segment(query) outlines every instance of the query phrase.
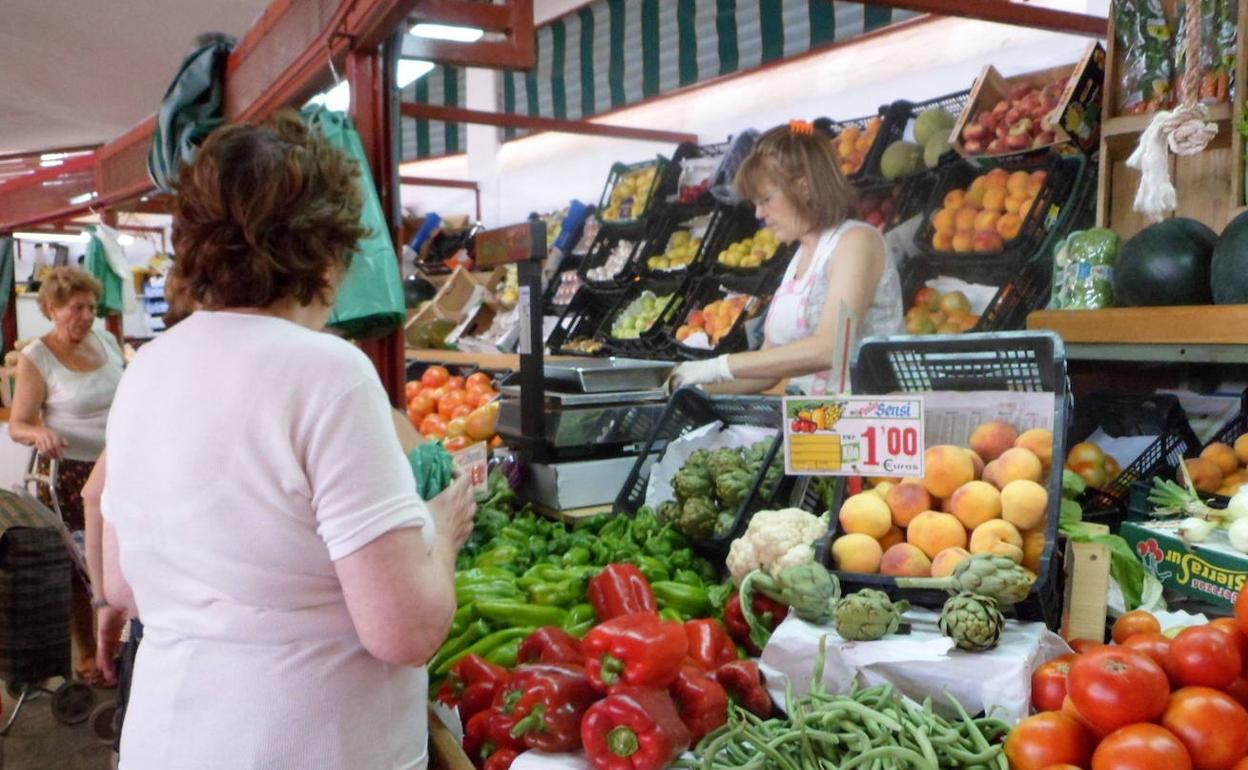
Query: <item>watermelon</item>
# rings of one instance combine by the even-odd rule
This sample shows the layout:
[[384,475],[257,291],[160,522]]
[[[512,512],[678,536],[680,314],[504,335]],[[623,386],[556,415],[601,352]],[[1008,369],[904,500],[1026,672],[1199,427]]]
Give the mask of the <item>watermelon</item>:
[[1210,283],[1210,269],[1213,250],[1219,236],[1201,222],[1187,218],[1175,217],[1145,228],[1123,244],[1114,271],[1114,297],[1119,306],[1194,305],[1211,304],[1213,299]]
[[1213,251],[1211,274],[1213,299],[1216,304],[1229,304],[1248,303],[1248,212],[1240,214],[1225,227]]

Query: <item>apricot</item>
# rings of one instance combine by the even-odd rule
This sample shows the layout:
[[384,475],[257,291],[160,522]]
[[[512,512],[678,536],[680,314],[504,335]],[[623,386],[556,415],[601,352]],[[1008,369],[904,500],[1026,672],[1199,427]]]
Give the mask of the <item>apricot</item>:
[[1029,181],[1026,190],[1028,196],[1034,198],[1041,190],[1047,178],[1047,172],[1043,170],[1038,170],[1031,173]]
[[1239,461],[1245,465],[1248,465],[1248,432],[1236,438],[1233,447]]
[[996,221],[996,231],[1006,242],[1018,236],[1021,230],[1023,219],[1019,213],[1005,213]]
[[[1217,489],[1221,487],[1223,482],[1223,474],[1218,465],[1211,460],[1202,457],[1184,460],[1193,483],[1197,490],[1206,493],[1216,493]],[[1176,474],[1179,484],[1184,482],[1181,468]]]
[[1017,479],[1007,484],[1001,491],[1001,517],[1022,531],[1034,529],[1044,523],[1048,505],[1048,491],[1040,484],[1027,479]]
[[944,208],[951,211],[955,211],[963,207],[965,198],[965,192],[960,189],[953,189],[948,192],[943,200]]
[[910,577],[925,577],[930,576],[931,562],[928,556],[918,548],[906,543],[899,543],[885,551],[881,560],[879,570],[880,574],[897,577],[901,576]]
[[[981,479],[985,465],[985,461],[977,453],[970,449],[965,449],[972,462],[973,466],[975,479]],[[968,315],[964,321],[964,330],[966,330],[965,324],[969,319],[974,319],[971,323],[972,328],[977,317]]]
[[959,488],[949,499],[950,511],[967,530],[972,530],[984,522],[1002,516],[1002,494],[992,485],[983,481],[970,481]]
[[889,530],[883,537],[878,539],[882,549],[886,550],[896,544],[905,542],[905,533],[903,529],[894,525]]
[[1004,211],[1004,204],[1006,196],[1006,191],[1002,188],[998,188],[990,187],[984,194],[982,205],[984,209],[989,211],[1000,212]]
[[955,212],[954,218],[955,232],[971,234],[974,230],[974,225],[979,213],[975,210],[970,208],[962,208]]
[[995,460],[986,464],[981,475],[982,480],[1000,488],[998,481],[999,477],[999,465]]
[[1011,482],[1018,479],[1026,479],[1039,483],[1043,478],[1043,469],[1042,464],[1038,457],[1030,450],[1019,448],[1010,448],[994,462],[998,462],[997,487],[1003,488]]
[[1019,170],[1012,173],[1008,178],[1006,184],[1006,188],[1012,193],[1025,193],[1030,179],[1028,172]]
[[970,449],[980,456],[984,461],[991,461],[996,459],[1004,452],[1014,446],[1018,436],[1017,431],[1005,421],[993,420],[977,426],[971,435],[969,441]]
[[1025,199],[1021,204],[1017,213],[1020,218],[1025,221],[1028,217],[1034,205],[1035,200],[1034,196]]
[[948,577],[958,565],[972,556],[966,549],[959,547],[952,547],[942,550],[931,562],[931,577]]
[[963,447],[952,445],[936,445],[925,450],[925,467],[926,473],[923,482],[928,492],[935,497],[942,498],[948,497],[962,485],[974,479],[974,464]]
[[1218,466],[1224,476],[1234,473],[1239,467],[1239,460],[1234,449],[1225,443],[1214,442],[1201,451],[1200,457],[1210,460]]
[[885,501],[891,511],[892,523],[899,527],[907,527],[914,517],[932,507],[932,500],[926,488],[919,482],[912,480],[904,480],[888,491],[885,497]]
[[834,567],[840,571],[873,574],[878,573],[883,554],[883,550],[877,540],[864,534],[852,533],[841,536],[834,541],[831,548]]
[[883,537],[892,525],[892,516],[888,506],[882,497],[870,491],[866,491],[852,496],[845,500],[839,512],[839,519],[842,530],[846,533],[861,533],[873,538]]
[[1010,193],[1006,198],[1004,204],[1006,213],[1017,214],[1020,210],[1023,204],[1027,199],[1025,195],[1021,195],[1014,193]]
[[965,547],[967,543],[967,532],[959,520],[952,514],[929,511],[917,515],[907,529],[907,542],[921,550],[930,559],[947,547]]
[[1046,540],[1046,531],[1042,528],[1037,528],[1022,533],[1023,543],[1022,547],[1023,555],[1022,565],[1030,572],[1038,574],[1040,570],[1040,566]]
[[969,232],[958,232],[951,240],[951,247],[955,253],[967,253],[973,250],[973,235]]
[[972,554],[987,553],[1009,557],[1017,563],[1021,563],[1023,555],[1021,534],[1015,526],[1002,519],[994,519],[979,525],[971,534],[969,542],[969,550]]
[[1048,470],[1052,464],[1053,435],[1050,430],[1037,428],[1026,431],[1019,436],[1015,443],[1016,447],[1029,450],[1034,453],[1041,462],[1043,469]]
[[937,232],[933,234],[932,241],[932,246],[936,251],[947,252],[953,251],[953,240],[955,236],[952,231],[948,232]]
[[997,221],[999,217],[998,213],[990,210],[986,210],[978,213],[975,218],[973,226],[974,231],[978,232],[985,231],[995,231]]
[[945,207],[940,210],[933,215],[932,220],[933,228],[937,234],[945,234],[952,235],[955,231],[955,217],[956,209]]

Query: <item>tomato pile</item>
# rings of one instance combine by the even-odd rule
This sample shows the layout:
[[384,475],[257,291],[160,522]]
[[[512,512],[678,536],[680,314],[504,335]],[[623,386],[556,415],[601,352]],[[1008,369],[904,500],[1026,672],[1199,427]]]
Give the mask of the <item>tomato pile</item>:
[[499,402],[490,376],[483,372],[476,372],[466,377],[452,376],[447,368],[435,364],[426,369],[419,380],[406,382],[407,414],[413,425],[424,437],[442,440],[448,451],[456,452],[477,441],[488,441],[491,448],[499,447],[502,442],[496,431]]
[[1121,616],[1113,625],[1111,645],[1076,639],[1075,653],[1044,663],[1032,676],[1032,706],[1038,713],[1021,721],[1006,740],[1005,749],[1012,770],[1248,770],[1248,678],[1244,678],[1248,655],[1248,591],[1243,591],[1237,603],[1235,618],[1220,618],[1201,626],[1186,627],[1174,635],[1164,634],[1156,617],[1139,609]]

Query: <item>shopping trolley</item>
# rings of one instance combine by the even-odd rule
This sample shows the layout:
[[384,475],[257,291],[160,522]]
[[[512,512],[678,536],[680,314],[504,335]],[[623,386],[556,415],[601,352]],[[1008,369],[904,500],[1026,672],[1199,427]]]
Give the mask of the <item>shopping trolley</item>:
[[[10,731],[26,702],[41,695],[50,695],[52,716],[64,724],[78,724],[90,718],[96,701],[94,690],[86,683],[72,679],[70,624],[71,580],[75,569],[87,576],[83,546],[62,519],[56,485],[59,461],[46,461],[47,473],[41,472],[38,453],[33,453],[22,486],[10,491],[0,490],[0,619],[0,677],[6,681],[6,690],[16,701],[13,711],[0,731],[0,738]],[[48,490],[51,510],[35,496],[40,484]],[[58,677],[65,681],[53,690],[45,682]]]

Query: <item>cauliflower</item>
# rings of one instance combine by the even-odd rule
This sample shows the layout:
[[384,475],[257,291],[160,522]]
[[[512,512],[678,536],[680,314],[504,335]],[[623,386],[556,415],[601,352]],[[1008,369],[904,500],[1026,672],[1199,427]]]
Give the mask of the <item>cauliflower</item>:
[[738,585],[753,569],[763,569],[774,577],[784,568],[811,562],[814,557],[814,543],[826,536],[829,524],[828,513],[820,518],[796,507],[770,511],[760,511],[753,516],[744,535],[731,543],[726,563],[734,581]]

